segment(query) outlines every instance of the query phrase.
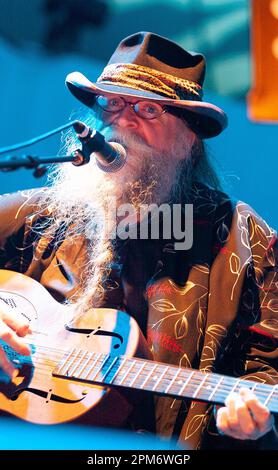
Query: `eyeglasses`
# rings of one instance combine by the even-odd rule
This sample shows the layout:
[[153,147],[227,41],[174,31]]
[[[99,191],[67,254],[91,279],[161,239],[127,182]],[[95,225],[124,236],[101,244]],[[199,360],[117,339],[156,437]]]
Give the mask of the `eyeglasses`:
[[98,95],[96,99],[97,105],[103,110],[110,113],[116,113],[122,111],[128,104],[138,116],[144,119],[149,119],[147,120],[155,119],[159,117],[167,111],[165,107],[158,103],[152,101],[142,100],[132,103],[128,102],[122,97],[109,97]]

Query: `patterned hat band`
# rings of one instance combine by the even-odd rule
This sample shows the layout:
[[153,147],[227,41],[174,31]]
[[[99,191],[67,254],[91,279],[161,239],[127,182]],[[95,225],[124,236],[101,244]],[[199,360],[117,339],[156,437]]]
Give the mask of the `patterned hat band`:
[[132,88],[138,90],[156,93],[172,99],[202,101],[202,87],[195,82],[179,78],[169,74],[164,73],[148,67],[132,64],[119,63],[106,66],[99,78],[98,77],[97,83],[102,83]]

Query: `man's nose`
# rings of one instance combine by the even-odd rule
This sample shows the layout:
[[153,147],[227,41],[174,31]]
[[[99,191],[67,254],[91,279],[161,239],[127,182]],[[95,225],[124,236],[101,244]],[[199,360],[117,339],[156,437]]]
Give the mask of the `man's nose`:
[[114,121],[114,123],[116,122],[120,127],[129,128],[136,128],[138,125],[138,117],[130,105],[127,104],[122,110],[118,112]]

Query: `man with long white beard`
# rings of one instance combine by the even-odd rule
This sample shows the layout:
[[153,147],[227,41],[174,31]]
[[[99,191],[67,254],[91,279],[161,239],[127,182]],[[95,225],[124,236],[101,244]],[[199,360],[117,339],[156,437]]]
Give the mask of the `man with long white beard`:
[[[225,113],[215,105],[202,101],[202,87],[205,71],[205,58],[200,54],[190,53],[171,41],[155,34],[142,32],[123,39],[95,84],[76,71],[67,77],[67,85],[74,96],[89,108],[89,112],[79,119],[103,134],[107,141],[119,142],[126,150],[127,160],[123,168],[114,173],[104,173],[92,158],[88,165],[77,167],[65,164],[52,173],[52,184],[41,190],[3,196],[1,203],[1,267],[23,273],[39,281],[59,302],[70,301],[79,315],[91,307],[108,307],[126,311],[136,319],[148,341],[154,360],[200,370],[206,373],[214,372],[270,384],[277,384],[277,350],[275,346],[277,315],[277,239],[273,230],[246,204],[232,201],[221,189],[219,180],[206,155],[203,139],[218,135],[228,125]],[[215,406],[211,403],[156,397],[156,430],[159,435],[178,436],[180,444],[194,448],[258,448],[271,440],[274,419],[268,408],[268,402],[240,382],[225,399],[225,406]],[[124,238],[111,236],[124,216],[117,211],[126,203],[134,206],[136,215],[129,225],[142,223],[137,214],[143,204],[168,204],[171,209],[178,203],[182,210],[186,204],[193,204],[193,246],[185,250],[175,250],[175,237],[165,240],[161,231],[156,239]],[[31,353],[20,337],[28,334],[28,322],[1,305],[0,337],[22,355]],[[64,137],[64,150],[73,151],[78,145],[76,136],[70,130]],[[8,375],[13,376],[15,367],[1,349],[1,366]],[[111,217],[111,206],[116,207],[116,217]]]

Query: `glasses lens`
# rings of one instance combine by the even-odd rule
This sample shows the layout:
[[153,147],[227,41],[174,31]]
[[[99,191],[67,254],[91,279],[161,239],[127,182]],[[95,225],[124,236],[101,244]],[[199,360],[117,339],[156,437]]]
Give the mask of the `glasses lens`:
[[125,107],[125,103],[123,99],[120,97],[115,97],[97,96],[96,103],[104,110],[110,112],[117,112]]
[[136,103],[134,107],[135,111],[137,112],[139,116],[145,119],[153,119],[159,117],[163,112],[163,107],[158,103],[153,102],[149,101],[141,101],[137,103]]

